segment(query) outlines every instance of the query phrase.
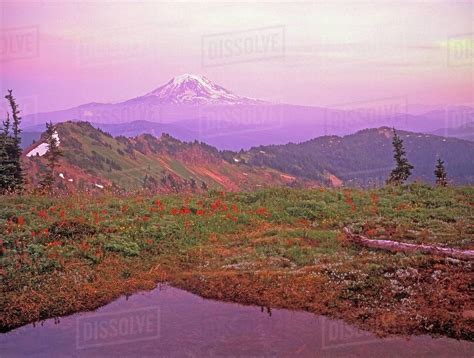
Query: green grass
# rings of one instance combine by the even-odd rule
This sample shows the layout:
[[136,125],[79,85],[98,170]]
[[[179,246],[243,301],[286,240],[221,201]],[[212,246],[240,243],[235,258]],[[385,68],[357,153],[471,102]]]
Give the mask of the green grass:
[[[172,195],[88,196],[82,195],[54,198],[39,196],[5,196],[0,199],[0,222],[2,293],[8,302],[0,320],[3,327],[10,327],[58,314],[65,314],[107,302],[121,294],[148,287],[167,274],[170,281],[211,296],[221,291],[246,302],[262,300],[264,296],[251,296],[268,283],[268,303],[293,308],[307,308],[318,299],[325,308],[318,311],[350,316],[355,311],[375,320],[381,309],[389,309],[405,317],[409,312],[422,311],[426,320],[446,323],[443,309],[456,315],[458,331],[454,333],[436,325],[437,332],[458,337],[471,335],[463,330],[460,307],[464,307],[464,297],[469,297],[465,280],[472,270],[461,265],[451,266],[424,255],[393,254],[348,245],[341,237],[342,227],[347,226],[370,237],[469,249],[474,249],[474,187],[438,188],[416,184],[397,188],[389,187],[372,191],[329,189],[297,190],[293,189],[272,189],[246,193],[225,193],[214,191],[201,195]],[[434,297],[438,294],[449,294],[452,301],[443,301],[443,307],[430,308],[432,300],[424,296],[429,292]],[[278,288],[295,285],[291,292],[302,294],[292,298]],[[272,272],[300,278],[283,284],[284,276],[271,276]],[[422,317],[406,325],[415,330]],[[446,278],[455,287],[446,288],[442,277]],[[411,276],[403,276],[403,269],[418,273]],[[434,271],[439,271],[440,281],[433,281]],[[192,277],[209,277],[195,284]],[[402,329],[400,323],[394,322],[395,331]],[[240,280],[231,285],[225,283],[231,279]],[[402,288],[392,287],[393,282],[399,282]],[[238,276],[227,277],[227,272],[234,272]],[[368,319],[356,318],[362,322],[373,322]],[[246,280],[238,275],[251,275]]]

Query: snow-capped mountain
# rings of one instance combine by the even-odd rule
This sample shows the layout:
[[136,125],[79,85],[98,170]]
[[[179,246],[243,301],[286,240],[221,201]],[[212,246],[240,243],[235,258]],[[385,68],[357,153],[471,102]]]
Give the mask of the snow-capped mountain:
[[253,99],[239,96],[222,87],[212,82],[203,75],[189,74],[183,74],[173,78],[164,85],[143,96],[134,99],[131,101],[144,100],[152,100],[159,103],[166,104],[184,104],[201,105],[212,104],[216,105],[241,104],[263,104],[263,101]]
[[173,78],[165,84],[150,92],[135,98],[116,103],[89,103],[65,110],[32,114],[24,116],[22,121],[23,135],[36,139],[43,130],[46,122],[87,121],[102,129],[115,135],[137,135],[143,133],[151,133],[157,135],[166,132],[182,140],[192,140],[197,139],[222,149],[238,150],[254,146],[305,141],[322,135],[344,135],[353,133],[361,129],[386,126],[417,132],[431,132],[441,128],[453,127],[460,118],[467,118],[472,109],[456,109],[449,112],[441,110],[418,115],[414,115],[405,112],[403,102],[393,107],[403,109],[400,113],[392,111],[392,102],[386,104],[377,102],[373,110],[347,110],[274,103],[240,96],[212,82],[203,75],[184,74]]

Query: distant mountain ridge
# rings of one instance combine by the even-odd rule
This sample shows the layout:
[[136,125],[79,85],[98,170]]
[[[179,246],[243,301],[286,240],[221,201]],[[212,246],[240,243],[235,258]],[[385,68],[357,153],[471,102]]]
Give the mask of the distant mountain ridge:
[[432,132],[432,134],[449,137],[453,137],[470,141],[474,141],[474,119],[472,122],[468,122],[455,127],[441,128],[437,130]]
[[[236,150],[249,149],[253,146],[302,142],[325,135],[347,135],[366,128],[375,128],[386,126],[409,131],[430,133],[441,128],[451,127],[461,119],[472,117],[473,109],[466,106],[439,108],[435,106],[416,106],[408,104],[406,98],[383,98],[348,104],[335,105],[330,108],[274,103],[241,96],[211,81],[203,75],[185,74],[173,78],[161,86],[143,95],[117,103],[101,103],[93,102],[64,110],[24,115],[22,128],[27,132],[37,131],[39,125],[43,131],[45,122],[87,121],[116,134],[130,135],[133,131],[133,124],[139,124],[140,132],[158,134],[166,131],[181,140],[200,140],[221,149]],[[113,127],[124,129],[122,133]]]
[[[146,188],[158,191],[199,191],[205,188],[224,190],[251,190],[276,186],[309,187],[320,185],[335,186],[382,186],[393,167],[392,129],[386,127],[363,130],[348,136],[324,136],[297,144],[259,146],[246,151],[220,151],[216,148],[201,142],[183,142],[167,134],[156,137],[150,134],[142,134],[129,138],[122,136],[114,137],[86,122],[66,122],[58,125],[58,132],[64,154],[59,171],[59,182],[64,188],[76,189],[101,190],[105,188],[132,190]],[[421,180],[430,182],[434,180],[433,170],[438,156],[445,161],[449,180],[455,184],[474,184],[474,142],[413,132],[399,131],[399,135],[403,138],[408,158],[415,167],[411,180]],[[33,185],[44,165],[43,158],[34,156],[26,157],[45,140],[40,140],[25,151],[24,161],[29,180]]]

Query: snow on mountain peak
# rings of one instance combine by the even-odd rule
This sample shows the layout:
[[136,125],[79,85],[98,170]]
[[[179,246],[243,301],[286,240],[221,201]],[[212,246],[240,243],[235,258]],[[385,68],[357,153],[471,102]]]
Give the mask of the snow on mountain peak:
[[176,84],[180,84],[184,82],[195,81],[200,83],[205,86],[209,84],[213,85],[212,84],[205,76],[201,75],[185,73],[181,75],[174,77],[171,81]]
[[186,73],[175,77],[164,85],[145,95],[144,97],[158,99],[161,103],[172,104],[242,104],[261,103],[260,101],[238,96],[222,87],[212,82],[203,75],[191,74]]

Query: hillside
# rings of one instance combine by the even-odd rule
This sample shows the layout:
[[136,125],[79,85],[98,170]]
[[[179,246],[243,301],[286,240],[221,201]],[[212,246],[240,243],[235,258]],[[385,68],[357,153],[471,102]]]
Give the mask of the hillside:
[[[345,182],[345,185],[370,186],[383,184],[394,165],[392,147],[392,130],[386,127],[376,129],[366,129],[353,134],[342,137],[334,136],[325,136],[297,144],[292,143],[284,145],[261,146],[234,155],[242,161],[255,166],[264,166],[287,172],[296,176],[318,180],[324,180],[324,173],[331,173]],[[398,131],[404,142],[408,158],[415,167],[411,180],[420,179],[426,181],[434,181],[433,172],[436,159],[440,156],[445,162],[450,180],[455,183],[474,183],[474,143],[462,140],[418,133]]]
[[[241,165],[237,166],[224,160],[222,154],[215,148],[200,142],[185,143],[165,134],[158,138],[149,134],[143,134],[130,139],[123,136],[116,137],[93,127],[89,122],[65,122],[56,126],[64,156],[60,163],[58,183],[61,188],[96,190],[112,187],[129,190],[145,188],[157,191],[200,191],[209,189],[230,190],[252,190],[262,187],[296,185],[316,185],[315,181],[307,180],[300,182],[293,177],[274,169]],[[24,160],[30,183],[35,184],[37,173],[43,170],[44,160],[41,155],[36,155],[43,141],[39,141],[25,151]]]
[[[239,190],[255,190],[263,187],[282,186],[295,186],[306,187],[320,184],[332,186],[359,186],[366,187],[383,185],[394,165],[392,150],[392,132],[390,128],[368,129],[344,137],[326,136],[297,144],[262,146],[239,152],[223,151],[201,142],[183,142],[167,134],[156,137],[150,134],[141,134],[132,138],[122,136],[114,137],[106,132],[95,128],[89,122],[66,122],[58,125],[57,129],[64,155],[58,173],[58,184],[60,188],[101,190],[107,187],[129,190],[145,188],[155,191],[200,191],[211,189],[234,191]],[[404,141],[408,158],[415,167],[411,180],[433,181],[434,163],[439,156],[445,161],[450,181],[455,184],[474,183],[474,164],[470,158],[474,157],[474,142],[425,134],[398,131]],[[33,154],[41,147],[42,139],[25,150],[25,164],[30,182],[34,185],[39,172],[44,169],[44,159]]]
[[453,137],[470,141],[474,141],[474,121],[472,122],[468,122],[456,127],[441,128],[437,130],[432,132],[432,134],[444,136],[449,137]]

